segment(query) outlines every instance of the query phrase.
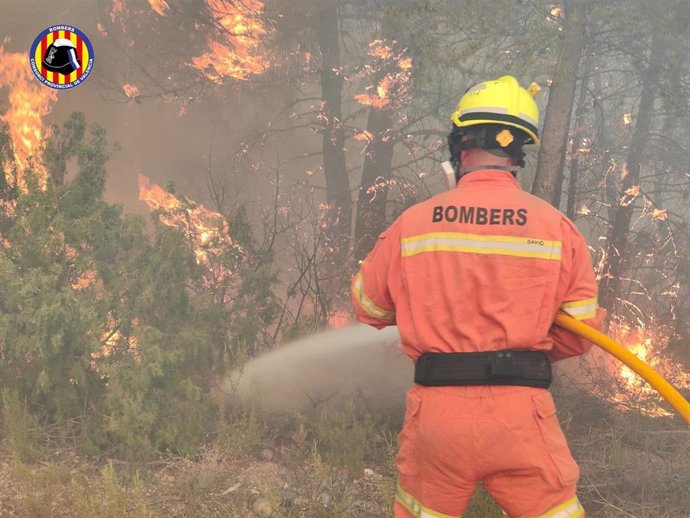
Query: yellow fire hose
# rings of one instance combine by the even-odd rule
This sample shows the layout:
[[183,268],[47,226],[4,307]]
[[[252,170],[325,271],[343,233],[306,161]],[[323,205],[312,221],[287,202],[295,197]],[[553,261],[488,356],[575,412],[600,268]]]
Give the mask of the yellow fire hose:
[[690,426],[690,403],[663,377],[646,363],[630,352],[624,347],[606,335],[564,313],[557,313],[555,323],[559,326],[574,333],[598,346],[622,362],[635,372],[651,385],[685,420]]

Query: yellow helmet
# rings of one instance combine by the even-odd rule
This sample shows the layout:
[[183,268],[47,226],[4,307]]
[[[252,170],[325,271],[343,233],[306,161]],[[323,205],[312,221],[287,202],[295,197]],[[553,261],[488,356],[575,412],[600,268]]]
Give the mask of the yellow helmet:
[[512,76],[507,75],[494,80],[483,82],[469,89],[459,101],[455,111],[451,116],[451,120],[456,127],[460,128],[484,124],[498,124],[514,127],[525,132],[527,138],[522,142],[526,144],[539,143],[538,129],[539,113],[537,105],[533,98],[539,90],[538,84],[534,83],[527,89],[520,86],[516,78]]

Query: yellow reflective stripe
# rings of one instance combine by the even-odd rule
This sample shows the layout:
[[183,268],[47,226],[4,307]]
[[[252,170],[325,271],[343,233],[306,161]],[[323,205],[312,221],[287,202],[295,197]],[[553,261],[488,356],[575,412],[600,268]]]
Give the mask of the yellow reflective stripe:
[[553,508],[546,513],[535,518],[584,518],[584,510],[576,496]]
[[436,511],[424,506],[411,495],[403,490],[398,483],[396,491],[396,500],[416,518],[461,518],[461,515],[449,515]]
[[593,318],[596,316],[598,308],[597,298],[590,298],[581,300],[563,303],[560,308],[569,314],[569,315],[578,320],[583,320]]
[[359,272],[356,277],[353,288],[353,292],[361,308],[371,317],[388,321],[393,321],[395,317],[395,312],[386,310],[376,305],[364,292],[364,281],[361,272]]
[[561,241],[551,241],[538,238],[495,235],[483,235],[454,232],[434,232],[402,239],[402,256],[407,257],[426,252],[458,252],[536,258],[551,260],[561,260],[562,245]]
[[597,305],[597,297],[585,299],[580,300],[567,302],[563,303],[561,307],[565,309],[594,305]]

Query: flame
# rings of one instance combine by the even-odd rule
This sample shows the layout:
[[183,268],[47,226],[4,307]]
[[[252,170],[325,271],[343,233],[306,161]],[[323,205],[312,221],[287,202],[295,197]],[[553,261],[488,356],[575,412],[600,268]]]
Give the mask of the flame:
[[[97,287],[97,292],[103,285],[98,283],[99,279],[98,273],[94,268],[88,269],[80,273],[76,263],[79,256],[79,250],[73,246],[65,242],[65,238],[64,233],[59,233],[57,236],[63,246],[65,262],[68,266],[73,278],[71,282],[71,287],[76,291],[81,291],[93,286]],[[101,297],[99,292],[96,297]]]
[[[612,337],[627,347],[629,351],[648,364],[678,389],[690,390],[690,374],[680,365],[672,361],[667,355],[660,353],[669,341],[664,332],[650,327],[640,326],[634,327],[622,322],[613,322],[610,331]],[[628,367],[617,363],[614,375],[621,389],[610,397],[611,401],[621,408],[628,409],[634,409],[646,415],[653,416],[668,416],[672,413],[659,405],[662,400],[660,395],[640,377]]]
[[244,255],[244,251],[229,235],[229,224],[222,214],[208,209],[202,205],[183,197],[179,198],[155,184],[151,184],[149,178],[139,174],[139,198],[147,204],[150,210],[157,211],[159,220],[166,226],[180,230],[192,247],[195,255],[196,263],[204,268],[204,280],[210,287],[228,279],[234,274],[226,263],[221,265],[220,256],[227,252],[232,252],[237,258],[239,262]]
[[402,70],[408,70],[412,68],[412,59],[408,57],[409,58],[402,58],[398,60],[398,67]]
[[[116,317],[110,312],[107,316],[105,325],[101,332],[99,337],[101,346],[99,350],[90,354],[90,365],[93,370],[99,372],[99,360],[110,357],[119,352],[124,352],[139,360],[140,356],[138,348],[138,339],[134,336],[125,337],[120,330],[120,323]],[[136,317],[132,322],[133,327],[138,327],[140,323]]]
[[364,76],[378,75],[385,70],[387,72],[373,84],[366,87],[366,93],[353,96],[359,103],[379,109],[401,104],[405,102],[409,92],[409,87],[412,65],[412,60],[404,50],[396,53],[391,46],[380,40],[376,40],[369,44],[368,54],[375,59],[375,64],[364,66]]
[[225,78],[229,77],[244,80],[253,74],[262,74],[270,65],[269,61],[259,54],[260,39],[267,34],[267,30],[260,18],[263,11],[263,3],[259,0],[236,0],[232,2],[225,0],[206,0],[207,5],[216,23],[222,27],[221,42],[211,38],[208,43],[209,50],[200,56],[193,58],[193,66],[201,70],[206,77],[217,84],[221,84]]
[[641,191],[640,190],[640,186],[638,185],[634,185],[627,189],[626,188],[625,194],[631,196],[635,197],[639,195]]
[[140,92],[136,86],[128,83],[127,83],[122,86],[123,90],[128,97],[133,98],[140,96]]
[[393,56],[393,52],[391,47],[386,45],[382,40],[375,40],[369,44],[369,55],[383,60],[389,60]]
[[664,221],[668,219],[668,214],[667,209],[653,209],[651,215],[652,218],[660,221]]
[[563,19],[564,15],[564,12],[562,7],[557,5],[551,5],[553,6],[549,6],[549,14],[551,18],[555,20],[562,19]]
[[373,137],[372,133],[367,130],[362,130],[360,131],[359,131],[353,135],[353,139],[359,141],[365,141],[370,142],[373,138]]
[[114,24],[118,18],[123,16],[125,12],[124,0],[113,0],[113,4],[110,13],[110,19]]
[[380,99],[387,99],[390,91],[393,84],[393,79],[390,75],[386,75],[380,82],[377,86],[377,94]]
[[377,177],[374,184],[367,188],[366,193],[370,195],[369,202],[374,202],[380,192],[384,192],[394,186],[398,184],[397,179],[384,179],[381,177]]
[[47,180],[47,173],[42,160],[42,143],[48,132],[43,130],[42,118],[51,111],[51,103],[57,99],[56,91],[41,85],[34,77],[27,63],[26,53],[8,53],[0,45],[0,87],[9,87],[9,108],[0,118],[8,127],[13,147],[15,171],[11,171],[12,167],[6,166],[5,174],[7,183],[10,187],[18,187],[23,193],[27,189],[25,175],[30,168],[37,177],[39,187],[44,188]]
[[166,1],[167,0],[148,0],[149,5],[155,12],[161,16],[165,16],[170,7]]
[[328,326],[334,329],[339,329],[344,327],[348,325],[350,318],[350,314],[346,312],[342,311],[336,311],[328,316]]
[[624,191],[624,196],[620,197],[619,204],[621,206],[627,206],[631,204],[641,193],[641,189],[639,185],[633,185]]
[[626,126],[632,123],[633,120],[632,113],[628,112],[623,115],[623,121]]
[[92,286],[97,281],[98,277],[96,270],[91,269],[86,271],[79,277],[74,281],[73,281],[71,285],[74,290],[79,291],[84,290]]

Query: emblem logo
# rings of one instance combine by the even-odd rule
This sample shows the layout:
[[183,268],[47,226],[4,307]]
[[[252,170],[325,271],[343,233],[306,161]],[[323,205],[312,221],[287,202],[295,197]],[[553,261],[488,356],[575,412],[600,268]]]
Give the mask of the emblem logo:
[[29,58],[32,70],[37,79],[46,86],[56,89],[69,89],[77,86],[85,81],[93,69],[94,57],[93,47],[87,36],[77,28],[67,25],[58,25],[47,28],[38,35],[32,45]]
[[512,134],[509,129],[504,129],[497,134],[495,138],[498,143],[504,148],[511,144],[515,140]]

